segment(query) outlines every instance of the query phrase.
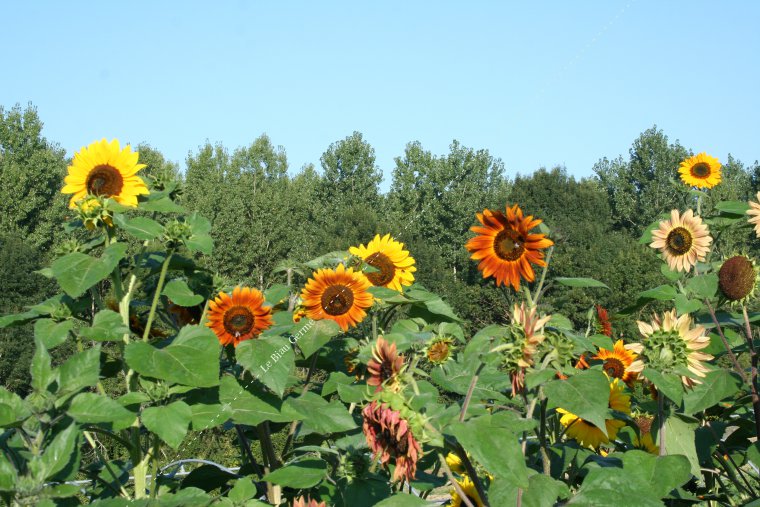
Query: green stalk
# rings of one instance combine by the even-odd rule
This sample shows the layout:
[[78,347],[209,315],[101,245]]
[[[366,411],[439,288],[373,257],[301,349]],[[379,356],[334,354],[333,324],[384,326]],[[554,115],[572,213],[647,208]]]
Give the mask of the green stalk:
[[154,296],[148,317],[142,339],[144,342],[148,340],[158,304],[165,280],[169,264],[173,254],[170,250],[162,266],[159,278]]
[[550,261],[554,250],[554,245],[549,250],[546,257],[545,262],[540,280],[533,297],[534,304],[537,305],[539,299],[541,295],[542,288],[543,288]]
[[152,477],[151,482],[150,495],[151,499],[155,499],[157,495],[158,491],[158,466],[160,447],[161,444],[158,435],[153,435],[153,446],[150,455],[150,459],[152,463]]
[[664,395],[661,390],[658,390],[658,407],[659,429],[659,455],[663,456],[667,455],[666,448],[665,420],[664,414],[665,410],[665,405],[666,399]]

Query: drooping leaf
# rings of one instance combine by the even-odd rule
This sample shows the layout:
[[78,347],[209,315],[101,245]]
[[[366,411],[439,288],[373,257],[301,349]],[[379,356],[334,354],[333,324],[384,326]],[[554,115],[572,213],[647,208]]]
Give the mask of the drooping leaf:
[[718,277],[716,273],[709,273],[711,274],[699,275],[689,279],[686,285],[687,289],[694,293],[697,296],[704,298],[711,298],[716,295],[718,287]]
[[665,444],[667,455],[682,455],[686,457],[690,464],[692,474],[699,477],[701,472],[695,444],[695,430],[698,424],[685,421],[676,415],[672,415],[665,420]]
[[733,396],[741,389],[743,382],[739,375],[726,369],[717,369],[707,374],[706,378],[702,379],[702,383],[695,386],[684,395],[684,412],[688,414],[693,414],[704,410],[715,405],[722,400]]
[[640,450],[632,450],[622,454],[624,471],[630,475],[632,479],[637,480],[642,484],[646,484],[651,492],[660,498],[665,497],[672,490],[684,484],[691,478],[690,465],[689,461],[685,456],[679,455],[656,456]]
[[145,409],[142,413],[142,421],[149,430],[157,435],[165,442],[173,448],[178,449],[187,433],[192,416],[192,411],[189,405],[182,401],[176,401],[164,406],[150,407]]
[[113,243],[104,249],[101,258],[97,258],[78,252],[71,253],[57,259],[53,262],[51,268],[56,279],[63,290],[70,296],[75,298],[80,296],[91,287],[108,276],[114,269],[120,260],[124,258],[128,247],[125,243]]
[[282,397],[289,377],[293,373],[295,366],[295,355],[288,338],[276,336],[243,341],[237,348],[235,352],[238,363],[240,364],[254,375],[258,376],[259,380],[275,392],[278,396]]
[[60,322],[56,322],[51,319],[40,319],[35,322],[34,331],[35,338],[43,343],[47,349],[52,349],[62,344],[66,341],[68,334],[73,328],[74,322],[70,320]]
[[121,315],[111,310],[106,309],[99,311],[94,317],[92,327],[80,330],[80,335],[85,338],[96,341],[122,341],[124,335],[130,331],[124,323]]
[[322,347],[333,337],[340,333],[340,326],[334,321],[325,319],[316,321],[311,319],[303,319],[293,331],[291,342],[296,343],[303,353],[304,357],[308,358]]
[[76,423],[72,423],[64,429],[56,433],[49,445],[45,448],[44,452],[39,461],[40,469],[45,478],[50,478],[65,468],[74,457],[74,450],[79,436],[79,432]]
[[123,214],[115,214],[113,218],[114,224],[132,236],[140,240],[151,240],[160,236],[164,232],[164,227],[159,223],[147,217],[136,217],[130,218]]
[[234,377],[226,375],[221,378],[219,389],[219,399],[225,412],[237,423],[255,426],[265,421],[282,422],[288,422],[292,420],[287,414],[283,414],[280,409],[281,401],[275,396],[271,394],[261,393],[255,396],[248,391],[245,387],[240,385]]
[[135,414],[125,408],[115,400],[99,394],[86,392],[76,395],[72,400],[67,413],[75,420],[80,423],[87,423],[96,424],[111,423],[111,429],[116,430],[120,430],[128,427],[133,423],[136,418]]
[[289,464],[264,476],[263,480],[277,484],[297,489],[310,488],[320,483],[326,475],[327,466],[325,461],[313,459],[306,459]]
[[544,391],[547,397],[549,408],[562,408],[595,425],[606,434],[606,427],[605,420],[609,418],[609,401],[610,387],[609,382],[605,374],[597,370],[586,370],[565,380],[555,380],[544,385]]
[[286,399],[283,405],[283,413],[289,415],[294,419],[301,420],[314,430],[321,433],[330,433],[347,431],[356,428],[356,423],[351,415],[342,403],[335,401],[329,403],[321,397],[311,392],[307,392],[298,397]]
[[189,307],[199,305],[203,300],[203,296],[196,294],[195,295],[184,280],[176,279],[167,283],[163,290],[162,294],[169,298],[174,304],[185,307]]
[[653,383],[665,396],[679,405],[681,404],[683,397],[683,387],[682,382],[679,376],[671,374],[664,374],[651,368],[646,368],[642,371],[642,375]]
[[601,288],[605,288],[609,289],[609,287],[605,284],[592,278],[576,278],[562,277],[558,277],[553,279],[559,284],[571,287]]

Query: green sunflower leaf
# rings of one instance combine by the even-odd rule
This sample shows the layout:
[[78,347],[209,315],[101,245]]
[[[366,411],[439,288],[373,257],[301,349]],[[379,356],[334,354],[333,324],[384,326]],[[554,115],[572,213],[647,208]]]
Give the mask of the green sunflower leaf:
[[310,459],[305,459],[300,461],[287,465],[264,476],[263,480],[284,486],[299,489],[310,488],[320,483],[326,477],[327,466],[326,462],[322,460]]
[[289,376],[293,373],[295,366],[295,353],[288,338],[276,336],[271,336],[252,340],[244,341],[236,348],[235,353],[238,363],[258,378],[265,385],[274,391],[281,398],[288,383]]
[[592,278],[576,278],[562,277],[558,277],[553,279],[560,284],[571,287],[577,287],[596,288],[596,287],[609,289],[609,287],[605,284]]
[[113,218],[114,224],[132,236],[140,240],[151,240],[160,236],[164,232],[164,227],[159,223],[147,217],[136,217],[130,218],[122,214],[116,214]]
[[609,411],[610,383],[603,371],[591,369],[581,372],[565,380],[555,380],[544,385],[544,391],[547,397],[549,408],[561,408],[595,425],[606,435],[606,427],[605,420],[610,418]]
[[203,296],[193,293],[193,292],[184,280],[174,279],[167,283],[163,290],[162,294],[169,298],[174,304],[185,307],[189,307],[199,305],[203,300]]

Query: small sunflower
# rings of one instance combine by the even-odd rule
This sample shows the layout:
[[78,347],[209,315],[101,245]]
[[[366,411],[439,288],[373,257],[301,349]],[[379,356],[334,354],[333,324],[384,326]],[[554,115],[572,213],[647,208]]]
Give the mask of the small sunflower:
[[630,370],[631,365],[637,357],[635,353],[626,349],[622,340],[618,340],[614,345],[612,351],[602,348],[600,348],[594,359],[598,359],[603,361],[603,369],[609,377],[619,379],[630,386],[637,379],[638,373]]
[[708,370],[701,362],[711,360],[714,356],[699,351],[710,345],[710,339],[705,334],[705,328],[701,325],[691,328],[692,320],[689,314],[684,314],[677,318],[676,309],[664,313],[662,317],[655,314],[651,323],[637,322],[640,332],[644,338],[643,343],[636,343],[625,345],[626,349],[636,352],[640,357],[628,368],[632,371],[641,373],[646,364],[661,372],[677,372],[687,368],[694,376],[681,375],[682,383],[688,387],[701,383],[699,379],[705,377]]
[[745,213],[751,216],[747,221],[754,226],[757,237],[760,238],[760,192],[757,192],[756,198],[758,202],[750,201],[748,203],[750,207]]
[[72,163],[68,168],[68,174],[65,178],[65,185],[61,191],[65,194],[73,194],[69,204],[72,209],[76,207],[76,202],[90,195],[112,198],[120,204],[133,207],[137,206],[138,195],[149,195],[149,190],[141,178],[136,174],[140,169],[145,168],[145,164],[138,164],[138,152],[132,152],[130,144],[122,150],[118,140],[114,139],[110,143],[103,139],[83,148],[74,155]]
[[544,234],[530,234],[530,230],[539,225],[543,221],[530,216],[524,217],[521,209],[516,205],[506,208],[506,215],[500,211],[487,209],[476,215],[482,226],[474,226],[470,229],[479,235],[467,241],[466,248],[472,253],[471,258],[479,261],[478,268],[482,273],[483,279],[494,275],[497,286],[509,283],[515,290],[519,290],[521,277],[530,282],[534,281],[535,275],[532,264],[542,267],[546,266],[542,250],[553,245],[552,241],[546,238]]
[[679,169],[681,180],[686,184],[693,187],[702,188],[712,188],[721,182],[721,165],[717,158],[710,156],[705,153],[700,154],[690,157],[681,162]]
[[[567,436],[574,439],[584,446],[596,449],[602,444],[606,444],[615,439],[619,430],[626,425],[625,421],[614,419],[606,419],[605,423],[607,435],[602,432],[597,426],[559,407],[556,411],[562,415],[560,422],[566,429]],[[610,409],[626,414],[631,414],[630,396],[624,393],[623,387],[616,378],[610,384],[609,405]]]
[[[469,476],[464,475],[461,481],[456,481],[469,501],[477,507],[484,507],[485,505],[481,500],[473,481],[469,477]],[[457,492],[455,488],[450,489],[451,499],[450,507],[460,507],[466,505],[466,504]]]
[[367,380],[367,384],[371,386],[376,386],[376,391],[382,390],[384,385],[394,391],[398,391],[400,387],[398,378],[404,363],[404,356],[397,353],[397,348],[396,344],[387,342],[381,335],[372,351],[372,356],[367,365],[367,371],[371,377]]
[[713,241],[709,234],[709,230],[699,216],[695,216],[690,208],[681,216],[678,210],[671,210],[671,219],[660,222],[658,228],[652,231],[652,240],[650,247],[659,249],[662,253],[671,270],[688,272],[699,261],[704,261],[705,257],[708,252]]
[[718,272],[718,285],[722,295],[727,301],[740,304],[745,302],[753,296],[758,282],[758,270],[753,260],[743,255],[736,255],[725,260]]
[[354,272],[352,268],[346,269],[342,263],[335,270],[329,269],[319,269],[307,282],[302,291],[301,297],[308,317],[315,320],[326,319],[334,320],[344,332],[350,327],[355,326],[366,317],[366,310],[373,305],[373,296],[367,291],[372,285],[362,272]]
[[440,365],[445,363],[452,358],[455,349],[454,345],[454,341],[452,338],[443,336],[437,336],[431,340],[424,350],[425,356],[431,364]]
[[209,309],[207,326],[213,330],[222,345],[234,344],[236,348],[240,342],[254,338],[271,326],[273,322],[270,307],[264,307],[264,298],[262,293],[254,288],[237,286],[233,291],[231,296],[221,291],[214,300],[209,302]]
[[401,292],[403,285],[411,285],[414,281],[415,261],[404,248],[404,244],[395,240],[388,234],[382,237],[378,233],[374,239],[367,244],[349,248],[350,253],[361,258],[364,262],[378,270],[365,274],[372,285],[386,287]]

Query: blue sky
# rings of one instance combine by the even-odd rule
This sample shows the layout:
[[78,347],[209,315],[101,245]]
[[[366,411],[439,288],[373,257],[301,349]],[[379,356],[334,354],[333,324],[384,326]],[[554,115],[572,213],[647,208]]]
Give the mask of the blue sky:
[[598,158],[626,155],[634,138],[654,124],[695,152],[706,151],[724,161],[729,152],[748,164],[760,157],[760,93],[760,61],[760,2],[658,2],[654,1],[586,2],[435,2],[259,2],[240,1],[214,2],[16,2],[3,5],[0,105],[33,102],[45,124],[45,135],[71,153],[102,136],[135,143],[147,142],[184,167],[185,156],[207,140],[233,149],[267,132],[274,144],[285,146],[293,173],[309,161],[318,167],[320,154],[333,142],[359,130],[373,146],[388,187],[395,157],[402,155],[407,142],[417,140],[434,153],[445,154],[453,138],[473,148],[485,148],[504,161],[508,175],[529,173],[541,166],[564,164],[572,175],[588,176]]

